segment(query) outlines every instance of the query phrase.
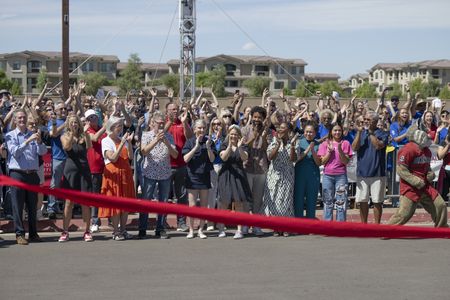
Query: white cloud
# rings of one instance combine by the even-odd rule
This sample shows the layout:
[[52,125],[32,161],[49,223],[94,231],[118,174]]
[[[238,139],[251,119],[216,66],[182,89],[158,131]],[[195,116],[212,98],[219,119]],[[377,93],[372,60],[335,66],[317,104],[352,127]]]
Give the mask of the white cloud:
[[256,45],[252,42],[248,42],[246,43],[242,46],[242,50],[247,50],[245,51],[253,50],[257,49]]

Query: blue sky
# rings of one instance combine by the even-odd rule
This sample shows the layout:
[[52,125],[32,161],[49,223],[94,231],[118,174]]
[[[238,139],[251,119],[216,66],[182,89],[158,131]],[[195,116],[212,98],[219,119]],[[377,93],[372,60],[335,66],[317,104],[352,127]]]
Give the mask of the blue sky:
[[[365,72],[378,62],[401,62],[431,59],[450,59],[450,1],[444,0],[271,0],[197,0],[197,56],[211,56],[224,53],[229,54],[268,55],[286,58],[301,58],[307,62],[306,72],[321,72],[338,73],[344,80],[354,73]],[[126,61],[130,53],[138,53],[143,62],[165,62],[179,56],[178,11],[171,29],[170,25],[179,0],[72,0],[70,4],[70,51],[100,54],[113,54]],[[0,12],[0,53],[28,50],[48,50],[57,51],[61,49],[61,0],[2,0]],[[163,46],[169,31],[168,41],[164,53]],[[230,16],[234,23],[226,15]]]

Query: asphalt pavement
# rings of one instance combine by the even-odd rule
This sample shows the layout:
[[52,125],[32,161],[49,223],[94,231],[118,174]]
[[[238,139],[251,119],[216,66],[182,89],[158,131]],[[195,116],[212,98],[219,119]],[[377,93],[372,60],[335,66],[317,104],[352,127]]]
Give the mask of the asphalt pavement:
[[3,234],[4,242],[0,244],[0,299],[188,299],[402,299],[450,299],[449,270],[450,261],[449,240],[411,239],[396,240],[337,238],[310,236],[274,237],[268,233],[263,238],[251,237],[233,241],[231,230],[225,239],[214,237],[218,232],[208,233],[209,238],[205,240],[196,239],[186,240],[185,234],[172,231],[168,240],[147,239],[143,240],[112,241],[110,232],[94,233],[95,241],[90,243],[83,242],[81,232],[72,232],[70,242],[62,244],[57,242],[59,233],[40,233],[45,242],[26,246],[16,246],[13,234]]

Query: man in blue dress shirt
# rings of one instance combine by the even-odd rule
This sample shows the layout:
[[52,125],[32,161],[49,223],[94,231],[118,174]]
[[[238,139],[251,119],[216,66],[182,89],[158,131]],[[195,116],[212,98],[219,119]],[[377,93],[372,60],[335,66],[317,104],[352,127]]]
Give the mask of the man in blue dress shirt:
[[[6,134],[5,139],[7,146],[8,153],[7,164],[10,177],[28,184],[39,185],[39,178],[37,172],[39,168],[39,155],[44,155],[47,151],[46,146],[42,143],[40,131],[33,133],[27,129],[27,113],[22,109],[18,109],[14,111],[14,120],[16,128]],[[11,197],[15,231],[17,244],[22,245],[27,245],[28,241],[25,237],[25,230],[23,224],[23,212],[24,204],[26,204],[28,209],[29,237],[29,242],[40,242],[41,240],[37,232],[36,214],[37,206],[37,194],[33,192],[14,187],[11,187]]]

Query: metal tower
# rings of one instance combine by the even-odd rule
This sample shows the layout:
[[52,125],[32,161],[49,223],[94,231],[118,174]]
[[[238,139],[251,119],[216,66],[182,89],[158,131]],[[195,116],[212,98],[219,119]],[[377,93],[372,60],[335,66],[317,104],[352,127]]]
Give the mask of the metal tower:
[[191,97],[195,97],[195,47],[196,42],[195,38],[196,22],[196,15],[195,0],[180,0],[179,13],[180,25],[179,23],[180,35],[180,65],[179,69],[180,79],[180,87],[179,96],[181,102]]

